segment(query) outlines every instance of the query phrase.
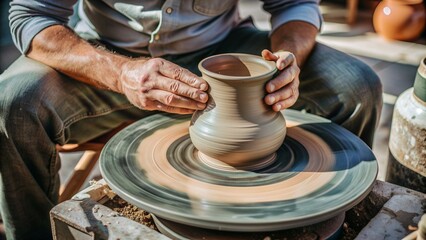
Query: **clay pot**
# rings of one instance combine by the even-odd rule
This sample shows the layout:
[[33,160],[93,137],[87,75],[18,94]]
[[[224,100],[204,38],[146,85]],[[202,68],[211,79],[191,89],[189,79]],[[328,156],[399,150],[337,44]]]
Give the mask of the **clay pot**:
[[264,104],[265,88],[266,82],[271,79],[276,71],[275,63],[265,60],[258,56],[243,54],[223,54],[206,58],[198,64],[203,77],[210,85],[210,98],[207,108],[203,111],[198,111],[193,115],[189,129],[190,137],[195,147],[201,152],[200,157],[205,160],[219,160],[227,164],[238,167],[250,167],[272,158],[276,150],[281,146],[286,134],[286,124],[282,113],[273,111],[271,107]]
[[406,90],[399,96],[395,104],[392,121],[389,143],[389,149],[390,153],[387,168],[386,181],[409,188],[426,193],[426,153],[425,155],[426,144],[426,58],[423,58],[419,65],[413,87]]
[[413,40],[419,37],[425,27],[426,15],[424,6],[421,0],[385,0],[380,2],[375,10],[373,17],[373,24],[376,32],[384,37],[388,39],[401,40]]

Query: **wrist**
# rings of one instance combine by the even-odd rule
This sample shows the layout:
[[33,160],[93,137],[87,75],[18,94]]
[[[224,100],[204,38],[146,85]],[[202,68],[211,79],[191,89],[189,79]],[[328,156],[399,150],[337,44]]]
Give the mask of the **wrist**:
[[117,92],[124,94],[125,92],[123,88],[125,88],[123,87],[129,88],[129,81],[133,82],[131,85],[134,84],[134,80],[140,79],[144,74],[144,69],[146,69],[144,66],[146,62],[150,59],[149,58],[145,58],[141,57],[142,58],[126,58],[122,61],[117,64],[118,68],[118,76],[116,80],[115,86],[117,90]]
[[303,65],[314,46],[316,37],[318,30],[312,25],[308,23],[297,21],[293,21],[282,25],[273,32],[271,36],[271,50],[275,52],[281,50],[287,51],[293,53],[297,60],[299,66]]
[[104,86],[108,89],[115,92],[119,93],[123,93],[122,84],[122,80],[123,76],[128,69],[127,65],[134,60],[125,56],[124,56],[109,52],[106,50],[101,49],[97,49],[97,51],[95,59],[98,63],[93,64],[99,66],[99,70],[97,76],[96,75],[97,82]]

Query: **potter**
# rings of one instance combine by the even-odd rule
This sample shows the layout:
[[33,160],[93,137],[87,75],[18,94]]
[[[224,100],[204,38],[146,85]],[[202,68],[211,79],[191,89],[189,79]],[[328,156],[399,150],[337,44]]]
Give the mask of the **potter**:
[[201,61],[199,67],[203,78],[210,84],[210,94],[208,106],[205,110],[194,113],[189,130],[191,139],[196,148],[200,151],[199,158],[204,161],[212,161],[217,160],[236,167],[250,168],[264,161],[272,161],[276,150],[281,146],[286,134],[286,124],[282,113],[274,111],[264,103],[265,89],[266,82],[271,79],[277,70],[274,62],[267,61],[259,56],[244,54],[230,54],[214,55]]

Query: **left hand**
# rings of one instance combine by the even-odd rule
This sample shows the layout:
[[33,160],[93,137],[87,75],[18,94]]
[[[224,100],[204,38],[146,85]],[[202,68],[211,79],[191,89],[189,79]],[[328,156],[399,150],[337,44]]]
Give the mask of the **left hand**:
[[299,79],[300,69],[297,64],[296,57],[290,52],[284,51],[280,51],[273,53],[266,49],[262,51],[262,57],[266,60],[271,61],[275,61],[277,68],[280,72],[279,75],[269,81],[266,85],[266,90],[268,94],[265,96],[264,100],[267,105],[271,105],[273,110],[278,112],[279,111],[291,107],[296,101],[299,95]]

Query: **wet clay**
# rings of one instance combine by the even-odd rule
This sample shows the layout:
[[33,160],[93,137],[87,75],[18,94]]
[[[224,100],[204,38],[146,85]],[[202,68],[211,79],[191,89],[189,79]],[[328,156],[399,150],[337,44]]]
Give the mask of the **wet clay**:
[[274,111],[264,103],[265,89],[266,82],[271,79],[276,71],[275,63],[265,60],[258,56],[243,54],[225,54],[209,57],[200,62],[199,67],[203,77],[210,85],[210,96],[207,108],[203,111],[197,111],[193,116],[189,129],[191,140],[197,149],[201,152],[200,156],[207,161],[213,160],[219,160],[227,164],[244,169],[257,169],[260,163],[273,159],[275,151],[281,146],[286,134],[286,124],[283,115]]
[[221,161],[215,162],[200,158],[200,152],[192,143],[187,130],[191,121],[189,116],[158,114],[142,119],[119,133],[107,144],[102,152],[100,166],[101,172],[111,189],[128,202],[162,218],[192,226],[230,231],[272,231],[310,225],[332,217],[351,208],[367,195],[377,174],[377,163],[370,149],[358,138],[347,130],[320,117],[291,110],[286,110],[287,134],[283,143],[275,152],[276,160],[256,170],[244,170]]
[[[184,155],[187,161],[192,163],[185,172],[176,168],[168,159],[168,152],[172,144],[183,138],[187,138],[188,132],[187,127],[189,122],[183,122],[155,132],[144,139],[139,146],[137,152],[137,159],[141,167],[145,171],[147,179],[152,183],[179,192],[183,192],[195,202],[205,201],[232,204],[253,203],[280,201],[300,198],[318,190],[326,184],[335,176],[335,172],[331,171],[335,164],[334,156],[329,146],[319,138],[313,134],[300,128],[293,128],[289,129],[289,133],[292,138],[304,145],[308,154],[311,158],[305,167],[303,172],[299,172],[291,177],[282,181],[276,181],[273,178],[268,181],[264,180],[262,185],[256,185],[256,180],[251,181],[252,186],[246,186],[242,187],[237,185],[228,184],[228,186],[214,182],[208,182],[207,176],[221,174],[225,175],[239,174],[241,175],[250,173],[231,166],[221,168],[205,166],[202,160],[198,158],[198,150],[190,147],[191,145],[182,144],[181,147],[189,150],[184,152],[174,151],[177,155]],[[205,179],[195,178],[197,168],[205,170]],[[289,126],[296,125],[296,123],[288,122]],[[200,167],[192,167],[195,165]],[[222,172],[224,168],[226,172]],[[276,177],[280,177],[278,173]]]

